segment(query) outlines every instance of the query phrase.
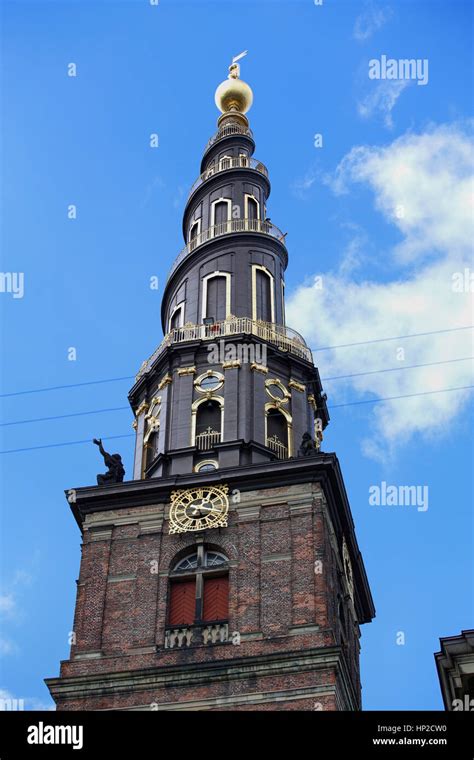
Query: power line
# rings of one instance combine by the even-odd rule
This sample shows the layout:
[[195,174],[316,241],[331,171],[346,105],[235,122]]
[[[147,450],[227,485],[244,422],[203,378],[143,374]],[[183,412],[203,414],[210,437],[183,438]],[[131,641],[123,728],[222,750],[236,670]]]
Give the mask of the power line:
[[[313,352],[365,345],[382,342],[405,339],[464,330],[473,329],[474,325],[454,328],[450,328],[429,332],[384,338],[375,339],[347,344],[336,345],[311,349]],[[61,385],[0,394],[0,398],[4,398],[38,393],[84,386],[98,384],[128,380],[134,380],[136,376],[123,376],[121,377],[95,380],[78,383]]]
[[[329,409],[333,409],[348,406],[380,402],[426,395],[470,389],[474,388],[474,385],[442,389],[433,391],[428,391],[377,399],[371,399],[359,401],[354,401],[330,406]],[[73,445],[84,443],[90,443],[90,439],[83,439],[85,440],[57,443],[10,450],[0,451],[0,454],[5,454],[49,448]],[[123,438],[134,437],[134,434],[122,434],[124,435],[113,436],[106,438],[102,440],[109,440]]]
[[114,378],[104,379],[62,385],[45,387],[43,388],[20,391],[2,394],[0,394],[0,398],[31,394],[71,388],[84,386],[105,383],[134,379],[134,375]]
[[329,406],[328,409],[333,409],[348,406],[375,403],[419,396],[431,395],[439,393],[463,390],[474,388],[473,384],[468,386],[456,387],[452,388],[442,389],[434,391],[428,391],[383,398],[377,399],[370,399],[350,402]]
[[397,336],[386,338],[374,339],[346,344],[342,344],[310,349],[313,352],[343,348],[365,345],[382,342],[412,338],[432,335],[457,331],[470,329],[474,329],[474,325],[445,329],[401,336]]
[[[83,439],[83,440],[63,442],[51,444],[15,449],[11,450],[7,450],[0,452],[0,454],[4,454],[15,453],[40,449],[45,449],[49,448],[67,446],[88,443],[92,443],[91,439]],[[121,434],[123,435],[110,436],[101,438],[103,441],[132,437],[134,437],[134,434]]]
[[[34,418],[0,423],[0,427],[12,426],[24,424],[41,422],[90,415],[115,411],[121,411],[130,410],[130,406],[122,406],[124,407],[109,408],[79,412],[38,418]],[[322,378],[323,382],[334,380],[343,379],[381,373],[411,369],[445,364],[455,362],[472,360],[474,357],[466,357],[416,365],[402,366],[346,375]]]
[[35,418],[16,421],[0,423],[0,427],[10,426],[31,423],[41,422],[88,415],[126,410],[130,410],[130,406],[125,406],[123,407],[107,408],[103,409],[93,410],[74,413],[70,413],[62,415],[51,416],[39,418]]
[[474,356],[469,356],[471,357],[457,358],[453,359],[421,364],[396,367],[376,370],[352,374],[337,376],[322,378],[322,382],[363,376],[381,373],[397,371],[418,368],[440,365],[456,362],[474,360]]

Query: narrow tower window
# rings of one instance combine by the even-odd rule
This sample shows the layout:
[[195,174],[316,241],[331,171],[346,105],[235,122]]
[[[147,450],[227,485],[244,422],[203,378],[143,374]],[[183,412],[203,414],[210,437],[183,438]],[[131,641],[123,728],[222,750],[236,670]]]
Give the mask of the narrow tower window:
[[256,198],[247,194],[245,197],[245,215],[247,219],[253,221],[259,219],[259,204]]
[[202,319],[209,318],[213,318],[215,322],[221,321],[227,319],[231,312],[231,274],[227,272],[221,272],[217,271],[203,277],[202,286]]
[[210,399],[201,403],[197,408],[195,444],[199,450],[204,451],[212,449],[215,444],[220,442],[221,438],[222,416],[220,402]]
[[255,320],[261,320],[267,322],[275,322],[275,316],[274,279],[272,274],[263,266],[256,264],[252,264],[252,318]]
[[201,220],[196,220],[192,225],[190,229],[189,237],[190,249],[191,251],[197,244],[197,239],[200,232]]
[[228,219],[228,203],[225,201],[218,201],[214,206],[214,224],[217,225],[225,223]]
[[281,412],[276,409],[270,409],[267,415],[267,444],[276,454],[278,458],[283,459],[288,458],[288,432],[287,421]]
[[272,322],[271,299],[271,281],[269,276],[261,270],[256,270],[256,319],[268,322]]
[[178,328],[182,326],[184,321],[184,313],[183,315],[184,308],[183,303],[175,308],[171,315],[169,327],[170,331]]
[[223,170],[231,168],[232,164],[232,157],[227,155],[226,155],[219,159],[219,170]]
[[227,285],[225,277],[219,276],[208,279],[207,287],[206,310],[205,317],[213,317],[216,322],[226,319],[226,291]]

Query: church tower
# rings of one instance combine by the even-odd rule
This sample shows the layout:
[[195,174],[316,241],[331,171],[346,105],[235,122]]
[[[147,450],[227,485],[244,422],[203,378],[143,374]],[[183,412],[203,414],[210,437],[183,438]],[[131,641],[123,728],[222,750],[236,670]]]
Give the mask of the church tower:
[[361,710],[359,659],[360,624],[371,621],[374,609],[338,460],[334,453],[322,453],[321,442],[329,417],[318,371],[303,337],[285,324],[284,274],[288,263],[286,236],[269,218],[270,178],[266,166],[254,156],[255,144],[246,114],[254,99],[250,87],[240,79],[239,55],[229,68],[229,77],[216,89],[217,130],[204,149],[199,176],[190,190],[183,216],[184,246],[172,265],[164,290],[161,314],[164,339],[140,370],[129,396],[136,435],[133,480],[122,482],[123,468],[100,446],[109,469],[98,486],[73,489],[67,497],[84,538],[70,657],[61,663],[60,676],[46,681],[59,710]]

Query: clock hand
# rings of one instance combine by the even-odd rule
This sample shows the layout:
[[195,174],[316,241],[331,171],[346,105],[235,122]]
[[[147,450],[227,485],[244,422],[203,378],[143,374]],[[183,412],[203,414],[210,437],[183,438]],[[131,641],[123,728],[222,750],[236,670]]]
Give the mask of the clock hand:
[[195,501],[191,503],[190,507],[192,516],[193,515],[194,517],[203,506],[205,502],[205,499],[201,499],[201,500],[200,504],[197,499]]
[[207,508],[207,514],[215,513],[220,514],[221,514],[221,509],[217,507],[212,506],[212,507]]

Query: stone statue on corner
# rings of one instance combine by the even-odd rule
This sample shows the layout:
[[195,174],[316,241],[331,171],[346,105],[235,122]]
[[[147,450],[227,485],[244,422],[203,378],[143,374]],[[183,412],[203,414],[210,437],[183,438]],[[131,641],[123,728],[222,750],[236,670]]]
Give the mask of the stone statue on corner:
[[93,438],[93,443],[97,445],[104,459],[104,463],[108,467],[108,471],[104,474],[97,474],[97,485],[103,485],[113,483],[122,483],[125,473],[121,457],[118,453],[110,454],[104,450],[102,443],[102,439],[97,439]]
[[305,432],[302,437],[302,441],[298,451],[298,456],[301,457],[313,456],[319,454],[320,444],[320,440],[314,441],[308,432]]

